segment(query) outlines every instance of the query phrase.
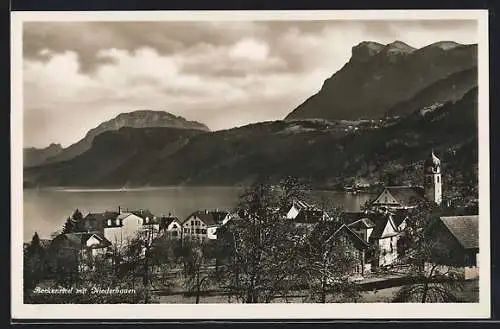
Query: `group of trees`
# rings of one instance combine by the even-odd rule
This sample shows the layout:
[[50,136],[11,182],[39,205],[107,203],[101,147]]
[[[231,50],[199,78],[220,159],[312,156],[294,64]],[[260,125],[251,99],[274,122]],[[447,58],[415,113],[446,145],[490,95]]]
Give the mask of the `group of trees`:
[[348,273],[356,261],[343,246],[335,245],[329,241],[333,234],[340,224],[338,216],[333,216],[332,221],[322,222],[323,227],[317,227],[307,234],[307,228],[295,225],[292,221],[285,219],[281,210],[290,205],[295,198],[303,198],[307,190],[299,181],[293,178],[287,178],[276,187],[264,181],[256,183],[242,195],[238,208],[239,220],[233,221],[226,227],[232,251],[218,271],[219,285],[232,298],[241,303],[268,303],[278,298],[286,302],[294,293],[307,291],[304,301],[326,303],[335,299],[345,300],[356,297],[355,288],[348,279]]

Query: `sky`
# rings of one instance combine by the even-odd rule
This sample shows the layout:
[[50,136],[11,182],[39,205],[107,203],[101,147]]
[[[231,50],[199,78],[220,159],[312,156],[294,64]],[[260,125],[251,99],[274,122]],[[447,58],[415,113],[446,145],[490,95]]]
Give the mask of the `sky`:
[[281,119],[321,88],[324,81],[342,67],[350,59],[352,47],[363,41],[375,41],[385,44],[398,40],[417,48],[439,41],[453,41],[466,44],[477,43],[477,22],[472,20],[380,21],[264,21],[194,22],[25,22],[23,26],[23,61],[24,147],[45,147],[52,143],[60,143],[64,148],[84,137],[87,131],[121,113],[147,109],[165,111],[204,123],[212,130],[227,129],[256,122]]

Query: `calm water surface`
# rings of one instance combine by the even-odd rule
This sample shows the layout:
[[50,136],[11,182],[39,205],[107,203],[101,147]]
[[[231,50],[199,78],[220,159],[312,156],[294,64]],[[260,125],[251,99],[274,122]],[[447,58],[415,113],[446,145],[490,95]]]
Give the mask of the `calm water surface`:
[[[90,189],[86,190],[68,189],[24,189],[23,237],[25,241],[30,240],[35,231],[43,238],[48,238],[54,232],[62,228],[66,218],[77,208],[85,215],[89,212],[101,212],[107,210],[117,210],[119,205],[124,209],[148,209],[158,215],[171,213],[182,219],[194,211],[200,209],[229,209],[235,206],[242,189],[231,187],[166,187],[162,188],[155,188],[120,190]],[[367,194],[349,194],[337,192],[329,192],[317,191],[317,195],[327,195],[332,204],[343,206],[346,211],[357,211],[371,196]]]

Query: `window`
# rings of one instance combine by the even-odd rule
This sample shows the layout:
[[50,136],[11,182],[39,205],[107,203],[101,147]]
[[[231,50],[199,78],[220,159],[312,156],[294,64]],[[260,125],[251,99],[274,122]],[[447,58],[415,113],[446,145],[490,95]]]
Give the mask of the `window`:
[[191,221],[191,226],[194,226],[195,221]]
[[[202,229],[201,232],[203,234],[207,234],[207,230],[206,229]],[[213,233],[215,234],[215,230]]]
[[189,233],[189,228],[184,228],[184,233]]
[[441,182],[440,181],[440,179],[438,175],[436,178],[437,179],[437,183]]
[[177,231],[173,231],[172,230],[171,235],[175,237],[178,236],[178,232]]
[[200,229],[196,228],[198,229],[195,230],[196,234],[200,234]]

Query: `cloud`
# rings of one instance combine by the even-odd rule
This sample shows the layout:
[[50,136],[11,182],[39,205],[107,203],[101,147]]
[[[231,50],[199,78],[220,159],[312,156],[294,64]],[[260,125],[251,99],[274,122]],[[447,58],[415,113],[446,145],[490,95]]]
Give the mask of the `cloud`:
[[476,43],[476,22],[464,21],[363,21],[300,21],[250,22],[77,22],[65,23],[30,22],[25,24],[23,31],[25,146],[45,146],[52,142],[59,142],[66,146],[83,137],[88,130],[120,113],[141,109],[163,110],[205,123],[212,129],[224,129],[257,121],[281,119],[302,102],[321,88],[323,81],[337,71],[349,60],[352,47],[362,41],[371,40],[383,43],[401,40],[415,47],[421,47],[436,41],[451,40],[463,43]]

